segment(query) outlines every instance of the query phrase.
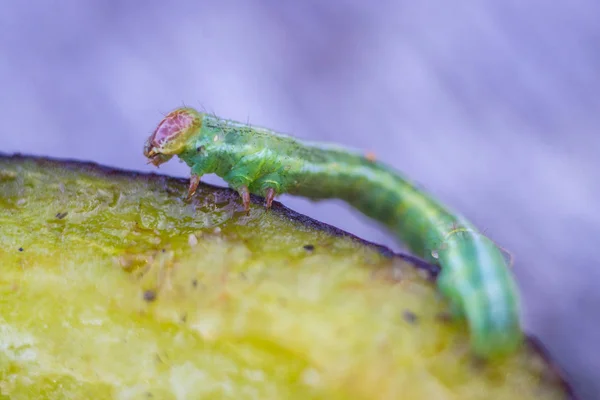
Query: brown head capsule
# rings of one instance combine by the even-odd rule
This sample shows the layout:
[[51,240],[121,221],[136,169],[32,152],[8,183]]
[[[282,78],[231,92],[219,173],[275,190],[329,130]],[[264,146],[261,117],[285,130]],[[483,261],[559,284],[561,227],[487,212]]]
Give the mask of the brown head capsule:
[[201,116],[196,110],[189,108],[179,108],[169,113],[159,124],[153,133],[147,141],[144,148],[144,154],[154,166],[158,166],[184,150],[187,141],[194,132],[201,128],[202,121]]

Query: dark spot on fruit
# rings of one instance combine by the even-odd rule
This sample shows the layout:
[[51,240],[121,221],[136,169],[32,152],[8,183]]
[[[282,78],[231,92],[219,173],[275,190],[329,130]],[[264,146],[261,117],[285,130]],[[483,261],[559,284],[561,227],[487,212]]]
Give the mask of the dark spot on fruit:
[[403,313],[403,317],[405,321],[412,324],[416,323],[418,318],[416,314],[408,310],[405,310]]
[[146,290],[143,295],[144,300],[148,302],[151,302],[155,300],[156,298],[156,292],[153,290]]
[[308,251],[314,251],[315,247],[315,246],[311,244],[307,244],[303,246],[304,249]]

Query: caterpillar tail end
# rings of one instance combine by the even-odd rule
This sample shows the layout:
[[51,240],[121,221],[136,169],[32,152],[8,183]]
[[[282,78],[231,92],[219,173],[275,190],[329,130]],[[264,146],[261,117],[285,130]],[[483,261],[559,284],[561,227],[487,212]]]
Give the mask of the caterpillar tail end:
[[475,312],[472,307],[466,306],[465,313],[469,325],[471,348],[475,355],[481,358],[490,360],[499,359],[509,356],[517,352],[524,342],[524,336],[520,322],[518,308],[514,303],[505,305],[504,309],[488,310],[483,315],[479,312]]
[[472,334],[471,341],[472,352],[478,357],[489,360],[497,360],[511,355],[518,351],[524,342],[524,336],[520,330],[507,330],[505,331],[495,332],[489,335]]
[[482,304],[486,304],[485,296],[480,291],[475,298],[463,296],[449,278],[450,274],[442,272],[438,278],[438,286],[441,292],[448,298],[452,316],[456,318],[465,319],[468,325],[470,345],[473,355],[481,359],[499,359],[515,353],[524,342],[525,337],[520,326],[518,301],[515,296],[501,306],[492,308],[482,307]]

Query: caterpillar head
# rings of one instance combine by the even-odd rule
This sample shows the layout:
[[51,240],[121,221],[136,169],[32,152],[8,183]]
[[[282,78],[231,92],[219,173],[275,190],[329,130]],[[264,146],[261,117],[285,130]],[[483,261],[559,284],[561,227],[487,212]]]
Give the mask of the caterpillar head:
[[201,128],[202,117],[196,110],[189,108],[179,108],[169,113],[159,124],[153,133],[148,139],[144,148],[144,154],[153,165],[157,166],[169,160],[175,155],[179,154],[184,151],[189,138]]

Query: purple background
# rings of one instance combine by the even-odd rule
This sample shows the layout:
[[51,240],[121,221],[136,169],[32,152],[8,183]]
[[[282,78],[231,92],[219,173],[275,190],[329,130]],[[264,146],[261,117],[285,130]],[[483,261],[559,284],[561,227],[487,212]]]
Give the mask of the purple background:
[[[184,103],[231,118],[262,125],[308,139],[340,143],[355,148],[372,151],[473,220],[516,256],[515,272],[523,292],[526,329],[542,338],[584,398],[595,398],[600,392],[600,302],[598,253],[600,249],[600,73],[600,3],[590,0],[560,1],[387,1],[367,2],[355,0],[251,1],[28,1],[4,0],[0,8],[0,110],[2,151],[82,159],[130,169],[149,170],[142,155],[142,145],[164,113]],[[284,196],[281,200],[294,209],[367,238],[399,248],[391,236],[339,202],[314,203]],[[185,166],[173,161],[159,171],[187,177]]]

